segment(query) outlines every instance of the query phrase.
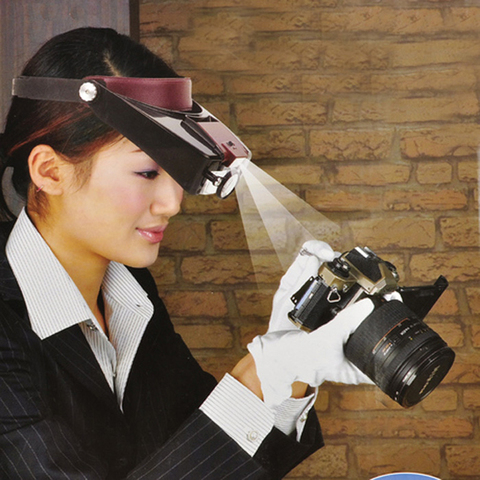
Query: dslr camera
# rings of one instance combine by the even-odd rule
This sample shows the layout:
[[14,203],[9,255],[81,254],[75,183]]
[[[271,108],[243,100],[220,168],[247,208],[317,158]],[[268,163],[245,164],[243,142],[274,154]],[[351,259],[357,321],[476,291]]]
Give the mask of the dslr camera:
[[[441,275],[433,285],[410,287],[402,287],[398,285],[399,277],[396,267],[391,263],[383,260],[367,247],[357,247],[330,262],[322,264],[316,277],[311,277],[291,298],[295,308],[289,313],[290,320],[302,330],[312,331],[329,322],[344,308],[365,297],[372,298],[375,308],[350,337],[344,348],[346,357],[373,381],[383,391],[403,407],[410,407],[418,403],[434,390],[447,374],[454,361],[455,354],[442,338],[427,325],[423,320],[448,285],[448,281]],[[397,291],[402,300],[393,299],[388,302],[385,297]]]

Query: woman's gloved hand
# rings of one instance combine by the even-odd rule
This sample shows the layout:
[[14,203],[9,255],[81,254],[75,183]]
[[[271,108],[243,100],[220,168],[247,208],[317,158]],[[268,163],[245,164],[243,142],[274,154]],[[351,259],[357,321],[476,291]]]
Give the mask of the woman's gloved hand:
[[272,310],[268,328],[268,332],[288,330],[295,330],[298,328],[288,319],[288,313],[295,307],[290,297],[299,290],[310,277],[316,276],[322,263],[331,261],[335,258],[335,253],[327,243],[315,240],[311,240],[304,243],[299,253],[296,258],[282,278],[278,289],[274,296]]
[[258,336],[248,345],[248,349],[253,356],[265,403],[269,408],[275,408],[292,395],[292,383],[299,381],[306,383],[313,387],[319,386],[325,381],[329,381],[349,384],[374,383],[344,356],[344,346],[350,336],[362,322],[373,310],[374,306],[372,301],[366,298],[342,310],[333,320],[310,333],[298,329],[278,331],[269,331],[266,335]]

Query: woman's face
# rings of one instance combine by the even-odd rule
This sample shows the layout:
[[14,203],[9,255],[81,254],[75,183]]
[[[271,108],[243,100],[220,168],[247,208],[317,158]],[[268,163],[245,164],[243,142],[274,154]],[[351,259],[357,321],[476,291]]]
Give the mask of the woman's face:
[[85,184],[79,188],[74,182],[62,196],[55,215],[57,231],[62,236],[61,240],[64,248],[78,256],[85,255],[85,260],[93,259],[106,262],[113,260],[134,267],[146,267],[155,262],[164,231],[170,218],[179,212],[184,190],[155,162],[127,139],[123,139],[118,142],[101,150],[94,158],[91,175]]

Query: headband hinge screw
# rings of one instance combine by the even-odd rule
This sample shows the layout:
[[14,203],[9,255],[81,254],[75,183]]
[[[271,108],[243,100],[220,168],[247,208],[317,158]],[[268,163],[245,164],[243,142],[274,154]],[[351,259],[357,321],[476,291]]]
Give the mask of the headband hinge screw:
[[79,92],[79,96],[82,100],[86,102],[90,102],[94,100],[97,96],[98,92],[97,88],[95,84],[91,82],[84,82],[80,87]]

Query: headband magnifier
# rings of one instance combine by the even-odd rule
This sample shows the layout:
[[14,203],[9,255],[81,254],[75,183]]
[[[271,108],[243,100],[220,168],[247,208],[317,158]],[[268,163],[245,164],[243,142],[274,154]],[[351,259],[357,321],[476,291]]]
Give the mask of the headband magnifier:
[[32,99],[84,103],[92,109],[96,116],[135,144],[150,157],[190,194],[216,194],[221,198],[226,198],[235,188],[241,174],[241,167],[247,165],[251,158],[251,152],[232,131],[191,98],[191,80],[187,78],[88,77],[82,80],[47,77],[31,77],[23,76],[13,79],[12,94],[19,97]]

